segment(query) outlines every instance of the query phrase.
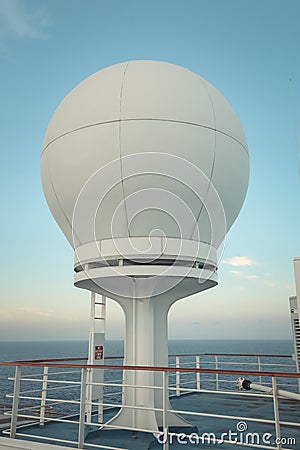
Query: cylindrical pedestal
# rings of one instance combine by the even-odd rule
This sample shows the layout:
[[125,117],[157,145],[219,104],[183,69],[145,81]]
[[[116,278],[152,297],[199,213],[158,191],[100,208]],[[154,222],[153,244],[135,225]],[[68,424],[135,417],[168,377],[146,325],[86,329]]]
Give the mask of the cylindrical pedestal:
[[[160,277],[162,268],[158,266],[118,266],[118,277],[115,270],[108,267],[86,269],[75,275],[75,286],[109,296],[107,286],[118,285],[118,292],[127,292],[126,298],[115,294],[113,299],[123,308],[126,323],[124,365],[129,366],[168,367],[168,328],[167,324],[168,312],[172,304],[180,298],[211,288],[217,284],[217,277],[215,269],[191,268],[187,273],[186,268],[176,267],[168,273],[168,277]],[[107,423],[121,428],[128,427],[155,432],[163,426],[163,405],[164,401],[163,384],[163,373],[159,371],[126,370],[124,374],[124,383],[122,407],[115,417]],[[171,407],[168,401],[164,425],[169,426],[188,426],[187,422],[171,411]],[[169,290],[161,289],[164,284],[174,286]]]

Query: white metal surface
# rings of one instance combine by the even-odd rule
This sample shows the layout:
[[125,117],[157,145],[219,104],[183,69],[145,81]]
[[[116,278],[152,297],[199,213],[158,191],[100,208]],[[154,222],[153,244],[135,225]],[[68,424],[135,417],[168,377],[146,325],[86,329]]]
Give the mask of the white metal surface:
[[278,392],[279,394],[277,387],[277,382],[275,377],[272,377],[272,383],[273,403],[274,415],[275,423],[276,437],[278,441],[277,448],[279,450],[283,449],[280,442],[281,438],[280,417],[279,411]]
[[[262,385],[255,383],[251,383],[250,386],[251,389],[257,390],[271,395],[274,394],[274,390],[273,392],[274,387],[273,386],[271,387]],[[291,392],[284,390],[276,388],[277,390],[277,395],[295,400],[296,400],[300,401],[300,394],[294,393],[296,392]]]
[[298,373],[300,370],[300,322],[298,304],[297,297],[294,296],[289,298],[290,306],[291,321],[292,327],[292,331],[294,343],[294,355]]
[[[93,291],[91,294],[90,324],[89,345],[88,364],[93,365],[104,365],[105,349],[105,331],[106,309],[106,299],[103,295],[100,300]],[[103,408],[101,404],[103,403],[103,385],[93,386],[92,383],[103,383],[104,379],[104,372],[99,370],[97,371],[90,369],[87,374],[87,379],[90,384],[87,388],[87,397],[86,410],[89,420],[91,420],[91,415],[92,411],[91,402],[98,400],[99,404],[98,409],[98,420],[101,424],[103,417]]]
[[47,399],[48,378],[48,368],[49,367],[45,366],[43,372],[42,392],[41,399],[41,403],[40,422],[40,426],[43,426],[45,422],[46,403]]
[[[41,165],[43,188],[50,209],[69,241],[73,245],[71,225],[75,203],[84,184],[97,170],[113,160],[134,154],[145,154],[149,152],[170,154],[187,160],[200,169],[208,178],[212,180],[225,206],[228,230],[231,226],[243,203],[248,183],[249,164],[246,140],[241,126],[233,110],[224,97],[209,83],[193,72],[172,64],[154,61],[132,61],[109,67],[89,77],[71,91],[58,107],[50,123],[44,140]],[[120,161],[117,177],[120,182],[109,191],[103,200],[95,224],[96,238],[100,240],[111,238],[111,225],[114,212],[125,201],[123,207],[124,231],[127,238],[126,207],[129,196],[142,188],[157,187],[166,188],[184,200],[194,214],[203,234],[202,242],[206,242],[207,226],[205,218],[205,208],[201,208],[201,201],[181,183],[176,184],[167,177],[134,177],[128,180],[123,173],[124,167]],[[145,213],[145,220],[139,220],[131,226],[131,236],[149,237],[149,229],[153,230],[158,223],[168,237],[173,237],[174,228],[162,210],[156,216]]]
[[[235,113],[223,95],[208,82],[193,72],[173,64],[156,61],[131,61],[109,67],[87,78],[68,94],[56,110],[46,132],[41,159],[41,173],[44,193],[52,214],[75,251],[75,286],[115,299],[122,307],[126,318],[125,365],[167,366],[167,317],[170,306],[177,300],[217,285],[218,252],[244,201],[248,185],[249,165],[247,145],[242,127]],[[158,429],[163,421],[161,396],[142,388],[125,388],[123,405],[133,406],[132,411],[123,408],[114,422],[123,426],[137,425],[143,428]],[[126,371],[125,384],[162,386],[162,374]],[[168,409],[166,419],[168,426],[187,423]],[[134,407],[141,404],[149,408],[136,415]]]
[[295,277],[296,295],[298,303],[298,311],[300,311],[300,257],[295,257],[294,260],[294,271]]
[[15,376],[14,393],[13,397],[12,414],[11,424],[10,435],[11,438],[15,438],[16,434],[17,420],[19,404],[20,385],[21,371],[21,367],[16,367]]
[[[294,272],[295,276],[296,296],[289,297],[292,329],[293,338],[294,342],[294,354],[298,373],[300,370],[300,257],[294,257]],[[300,379],[298,385],[299,393],[300,391]]]

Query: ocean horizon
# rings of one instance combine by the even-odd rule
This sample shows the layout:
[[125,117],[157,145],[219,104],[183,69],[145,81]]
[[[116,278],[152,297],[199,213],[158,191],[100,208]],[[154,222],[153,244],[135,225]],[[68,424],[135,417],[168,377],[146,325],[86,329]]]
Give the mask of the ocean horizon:
[[[293,353],[293,341],[289,339],[194,339],[169,339],[169,354],[193,354],[216,353],[249,353],[253,354],[290,355]],[[0,361],[16,361],[40,359],[63,358],[86,358],[88,353],[88,340],[49,340],[39,341],[35,340],[33,341],[0,341]],[[10,401],[5,395],[13,390],[13,383],[7,379],[14,376],[15,367],[11,366],[0,366],[0,406]],[[124,344],[123,340],[108,340],[105,344],[105,356],[123,356]],[[24,367],[24,372],[31,369]]]
[[[249,353],[282,354],[292,354],[294,350],[292,339],[258,339],[169,339],[169,354],[200,353]],[[0,361],[29,360],[46,358],[81,357],[86,357],[88,350],[88,340],[32,340],[30,341],[0,341]],[[105,356],[122,356],[124,353],[124,340],[107,340],[105,343]]]

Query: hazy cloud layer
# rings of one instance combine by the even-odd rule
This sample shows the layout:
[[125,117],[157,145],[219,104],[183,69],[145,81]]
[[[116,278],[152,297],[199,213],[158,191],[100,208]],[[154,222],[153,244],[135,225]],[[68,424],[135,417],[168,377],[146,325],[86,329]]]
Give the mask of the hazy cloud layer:
[[225,259],[224,261],[223,259],[223,263],[228,265],[240,267],[243,266],[253,266],[255,263],[250,257],[246,256],[236,256],[234,257]]
[[3,41],[10,38],[43,39],[47,37],[46,30],[49,24],[49,21],[47,13],[42,6],[34,10],[31,7],[30,2],[25,2],[21,0],[0,0],[0,40]]

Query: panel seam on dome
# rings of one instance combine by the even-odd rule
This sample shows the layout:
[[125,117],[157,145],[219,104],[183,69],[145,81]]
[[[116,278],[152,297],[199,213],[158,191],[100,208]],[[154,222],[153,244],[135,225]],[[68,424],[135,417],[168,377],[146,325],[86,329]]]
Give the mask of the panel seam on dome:
[[118,137],[119,139],[119,158],[120,164],[121,182],[125,212],[126,221],[127,225],[127,231],[128,237],[130,237],[129,228],[127,207],[125,199],[125,190],[123,174],[122,157],[122,141],[121,137],[122,131],[121,129],[122,125],[122,109],[123,91],[125,76],[129,63],[128,61],[124,69],[121,83],[120,94],[119,115]]
[[158,118],[152,118],[147,117],[143,118],[137,118],[117,119],[85,125],[63,133],[50,141],[43,149],[41,155],[42,155],[52,143],[72,133],[93,127],[103,125],[115,123],[125,122],[142,121],[158,121],[183,124],[194,126],[211,130],[226,136],[230,138],[240,144],[248,154],[248,150],[247,146],[236,138],[225,132],[221,130],[216,130],[215,128],[205,125],[187,121],[182,121],[170,119]]
[[210,174],[209,183],[206,192],[204,196],[204,200],[201,207],[191,234],[191,239],[196,229],[196,228],[202,212],[204,207],[207,210],[205,207],[205,203],[210,187],[214,169],[216,157],[216,132],[217,134],[216,125],[216,117],[213,102],[211,96],[207,87],[201,77],[198,78],[205,89],[208,96],[211,104],[214,122],[214,146],[213,159]]

